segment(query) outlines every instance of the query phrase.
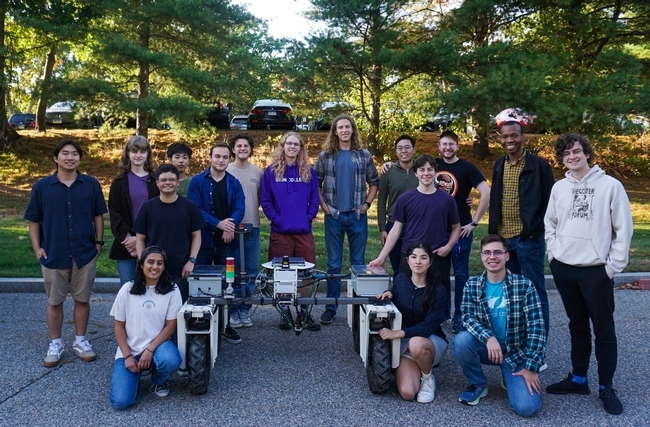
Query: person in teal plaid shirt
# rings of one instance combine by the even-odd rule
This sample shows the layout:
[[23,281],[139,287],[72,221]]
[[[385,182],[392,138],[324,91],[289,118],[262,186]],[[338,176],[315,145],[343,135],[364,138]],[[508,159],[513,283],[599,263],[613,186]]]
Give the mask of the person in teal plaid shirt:
[[545,327],[540,299],[533,283],[523,276],[511,273],[506,267],[509,256],[507,239],[497,235],[488,235],[481,240],[481,258],[486,270],[482,275],[470,278],[464,290],[461,307],[463,327],[467,330],[458,334],[454,341],[455,354],[470,385],[458,398],[461,403],[473,406],[488,394],[487,382],[481,364],[500,366],[503,377],[501,385],[507,390],[510,407],[519,415],[528,417],[537,413],[541,406],[539,372],[545,358],[546,340]]

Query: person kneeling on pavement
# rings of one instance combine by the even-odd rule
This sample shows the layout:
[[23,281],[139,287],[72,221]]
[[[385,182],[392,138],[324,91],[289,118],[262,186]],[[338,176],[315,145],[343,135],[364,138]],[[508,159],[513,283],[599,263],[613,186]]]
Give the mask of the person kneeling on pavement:
[[482,275],[470,278],[464,290],[461,308],[463,325],[467,330],[458,334],[454,341],[454,348],[457,359],[470,385],[458,398],[461,403],[473,406],[488,394],[487,382],[481,364],[500,366],[503,375],[501,386],[507,390],[510,407],[519,415],[528,417],[537,413],[541,408],[539,372],[545,358],[546,338],[542,309],[539,297],[532,282],[524,277],[510,272],[505,266],[509,257],[507,240],[497,235],[488,235],[481,240],[481,259],[486,270]]
[[172,281],[166,269],[166,252],[155,245],[144,249],[138,263],[133,281],[125,283],[118,293],[110,313],[114,318],[114,333],[118,345],[111,379],[110,400],[115,409],[125,409],[135,404],[140,376],[150,370],[152,384],[151,391],[159,397],[165,397],[170,393],[166,380],[180,367],[181,357],[177,347],[170,339],[176,329],[176,317],[182,306],[182,300],[180,290]]
[[409,401],[413,400],[417,393],[417,403],[429,403],[434,400],[436,385],[431,369],[442,361],[448,345],[440,324],[444,321],[444,311],[447,300],[445,288],[436,278],[432,267],[433,254],[429,244],[416,242],[408,247],[406,257],[407,271],[396,276],[393,289],[376,296],[380,299],[389,298],[402,314],[402,330],[393,330],[383,327],[379,332],[381,338],[385,340],[401,338],[399,366],[396,370],[396,379],[398,391],[403,399]]

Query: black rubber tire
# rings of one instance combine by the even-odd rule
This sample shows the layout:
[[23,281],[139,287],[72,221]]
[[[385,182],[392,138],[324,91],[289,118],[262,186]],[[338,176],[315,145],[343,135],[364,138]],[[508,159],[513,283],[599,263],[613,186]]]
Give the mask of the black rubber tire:
[[366,371],[367,375],[368,383],[371,392],[375,394],[383,393],[389,389],[393,381],[393,377],[391,365],[391,360],[390,341],[385,341],[378,335],[372,334],[369,338],[368,355]]
[[197,395],[205,394],[208,389],[210,377],[209,338],[209,334],[193,334],[188,336],[187,367],[189,388],[191,393]]
[[361,308],[357,305],[352,305],[352,333],[353,337],[354,349],[356,354],[360,354],[360,312]]

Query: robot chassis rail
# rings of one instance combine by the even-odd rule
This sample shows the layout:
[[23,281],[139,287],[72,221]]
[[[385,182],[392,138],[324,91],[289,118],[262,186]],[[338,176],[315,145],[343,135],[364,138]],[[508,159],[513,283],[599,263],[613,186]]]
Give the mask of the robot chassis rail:
[[[374,296],[390,288],[391,282],[390,276],[381,268],[372,268],[364,266],[351,266],[351,275],[320,275],[311,273],[314,265],[299,258],[285,258],[264,264],[264,273],[259,275],[256,285],[257,296],[245,298],[236,296],[236,291],[232,286],[236,280],[226,272],[224,279],[224,266],[197,266],[189,281],[189,297],[179,312],[177,318],[177,341],[182,360],[179,371],[187,373],[189,388],[194,395],[207,393],[210,377],[210,370],[214,368],[219,351],[221,334],[228,320],[228,307],[232,304],[246,303],[260,305],[273,305],[292,328],[298,336],[306,325],[313,304],[348,304],[348,324],[352,329],[355,352],[360,355],[366,369],[369,388],[374,393],[381,393],[387,390],[394,381],[393,370],[399,365],[400,353],[400,339],[385,341],[378,335],[381,328],[401,329],[402,317],[398,309],[388,300],[377,300]],[[329,278],[348,278],[348,297],[336,298],[317,298],[313,296],[319,282]],[[311,281],[311,297],[299,297],[299,288],[304,281]],[[292,305],[297,313],[301,305],[307,305],[306,316],[291,315]],[[250,278],[244,274],[240,274],[236,282],[245,285]]]

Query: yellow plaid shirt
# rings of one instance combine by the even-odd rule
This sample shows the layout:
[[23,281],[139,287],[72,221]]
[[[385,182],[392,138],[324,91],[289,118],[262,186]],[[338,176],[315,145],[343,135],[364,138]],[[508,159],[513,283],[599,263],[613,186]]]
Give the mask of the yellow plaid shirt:
[[505,238],[509,238],[521,235],[523,227],[520,215],[520,202],[518,188],[519,177],[524,168],[527,151],[525,149],[523,154],[513,165],[507,157],[504,163],[503,188],[503,194],[501,206],[501,218],[497,230],[498,234]]

